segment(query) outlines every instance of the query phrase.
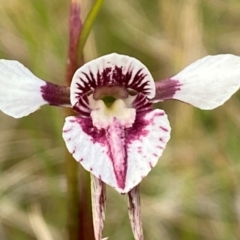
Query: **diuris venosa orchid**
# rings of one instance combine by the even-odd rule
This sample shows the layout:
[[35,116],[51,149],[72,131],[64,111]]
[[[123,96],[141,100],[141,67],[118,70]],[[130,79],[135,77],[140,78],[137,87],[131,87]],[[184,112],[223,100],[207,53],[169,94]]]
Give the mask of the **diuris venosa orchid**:
[[63,138],[69,151],[73,156],[92,176],[92,193],[95,239],[101,239],[104,219],[105,199],[105,183],[116,189],[119,193],[128,194],[129,204],[129,214],[135,239],[143,240],[139,208],[140,202],[138,185],[156,164],[170,138],[170,126],[167,116],[163,110],[153,109],[153,103],[170,99],[176,99],[193,105],[202,109],[212,109],[221,105],[227,100],[240,88],[240,57],[228,54],[205,57],[191,64],[176,75],[167,79],[155,82],[147,68],[138,60],[128,56],[113,53],[88,62],[77,70],[74,74],[70,88],[43,81],[35,76],[19,62],[6,60],[0,60],[0,109],[6,114],[16,118],[25,116],[35,111],[45,104],[68,107],[72,107],[79,115],[67,117],[63,129]]

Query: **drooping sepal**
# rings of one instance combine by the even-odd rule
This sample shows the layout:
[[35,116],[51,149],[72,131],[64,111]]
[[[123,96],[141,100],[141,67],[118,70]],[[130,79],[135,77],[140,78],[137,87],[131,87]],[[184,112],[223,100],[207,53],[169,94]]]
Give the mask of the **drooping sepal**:
[[106,205],[106,188],[105,183],[104,183],[99,179],[93,175],[91,173],[91,190],[92,204],[93,220],[94,230],[95,240],[102,240],[102,233],[104,226],[105,217]]
[[0,110],[6,114],[11,116],[15,118],[26,116],[40,108],[43,105],[47,104],[58,105],[62,105],[66,106],[70,104],[69,99],[69,88],[60,86],[53,84],[49,83],[38,78],[34,75],[25,67],[20,63],[16,61],[8,60],[0,60]]
[[[71,85],[71,101],[72,105],[75,105],[81,95],[92,91],[95,97],[94,91],[102,87],[116,87],[120,86],[127,89],[131,89],[137,92],[140,92],[144,94],[150,99],[155,96],[155,86],[154,81],[150,73],[146,67],[138,60],[129,56],[121,55],[115,53],[106,55],[91,61],[87,63],[81,67],[75,72]],[[120,95],[124,95],[124,93]]]
[[203,58],[191,64],[176,75],[168,79],[162,81],[156,82],[156,95],[154,99],[155,102],[170,99],[176,99],[190,104],[196,107],[207,110],[215,108],[221,105],[229,99],[240,87],[240,57],[229,54],[222,54],[224,55],[208,56]]
[[115,118],[113,118],[114,122],[104,128],[98,128],[94,126],[91,117],[67,117],[64,125],[63,132],[63,137],[69,151],[78,162],[87,170],[100,179],[114,188],[121,193],[126,193],[141,182],[141,181],[150,171],[156,164],[170,138],[170,126],[166,114],[161,110],[156,110],[137,114],[135,122],[130,126],[127,121],[125,126]]
[[135,240],[143,240],[144,238],[142,226],[141,215],[141,209],[140,196],[139,185],[138,185],[132,189],[127,195],[128,195],[128,212],[131,226],[132,230]]

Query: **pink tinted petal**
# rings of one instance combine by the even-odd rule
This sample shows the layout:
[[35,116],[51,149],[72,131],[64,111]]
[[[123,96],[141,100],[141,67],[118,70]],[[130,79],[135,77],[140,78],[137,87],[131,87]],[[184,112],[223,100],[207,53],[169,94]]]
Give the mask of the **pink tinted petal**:
[[142,227],[141,215],[141,211],[140,196],[139,185],[135,187],[128,193],[128,209],[129,217],[133,233],[135,240],[142,240],[144,239]]
[[164,149],[170,137],[170,126],[166,114],[161,110],[155,110],[149,112],[139,113],[134,124],[131,128],[125,128],[116,121],[108,128],[99,130],[93,126],[91,118],[75,117],[68,117],[63,128],[63,137],[66,143],[67,148],[76,160],[80,162],[85,169],[89,171],[104,182],[115,188],[119,193],[127,193],[145,177],[156,164]]
[[98,178],[91,174],[91,188],[92,204],[93,218],[94,232],[95,236],[95,240],[102,240],[102,233],[104,226],[105,217],[106,203],[106,188],[105,183],[104,183],[99,179]]
[[228,54],[224,54],[225,55],[207,56],[191,64],[176,75],[168,79],[156,83],[156,95],[153,101],[162,101],[168,99],[176,99],[191,104],[196,107],[203,109],[212,109],[221,105],[231,97],[240,87],[240,57]]
[[20,63],[16,61],[4,60],[0,60],[0,110],[4,112],[4,113],[13,117],[18,118],[28,115],[33,112],[40,108],[42,105],[47,104],[58,105],[58,100],[60,104],[67,105],[69,104],[69,91],[65,87],[61,87],[54,84],[48,83],[38,78],[34,75],[26,68]]
[[88,92],[93,91],[99,87],[108,86],[120,86],[132,89],[138,92],[141,92],[151,98],[155,97],[155,86],[154,81],[150,73],[146,67],[142,63],[136,59],[128,56],[113,53],[113,54],[106,55],[91,61],[87,63],[78,69],[75,73],[72,81],[71,88],[71,101],[72,105],[75,105],[81,95]]

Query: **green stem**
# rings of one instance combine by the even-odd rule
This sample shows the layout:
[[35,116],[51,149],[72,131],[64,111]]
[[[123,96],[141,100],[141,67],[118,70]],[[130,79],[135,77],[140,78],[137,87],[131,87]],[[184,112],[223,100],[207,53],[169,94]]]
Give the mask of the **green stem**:
[[[80,199],[79,192],[78,173],[79,165],[77,163],[66,149],[65,158],[65,166],[67,186],[67,224],[68,240],[81,240],[81,227],[80,229],[81,220],[79,216],[80,212],[80,203],[79,205]],[[66,73],[65,79],[66,85],[70,86],[74,72],[78,69],[78,62],[77,53],[79,38],[82,28],[82,23],[80,17],[80,2],[77,0],[71,0],[70,18],[69,31],[69,36],[68,55]],[[69,116],[74,115],[73,109],[65,108],[65,116]]]
[[83,50],[90,32],[92,28],[92,26],[101,7],[104,2],[104,0],[96,0],[93,6],[87,16],[84,22],[82,30],[79,41],[79,46],[78,51],[80,59],[82,58],[83,54]]

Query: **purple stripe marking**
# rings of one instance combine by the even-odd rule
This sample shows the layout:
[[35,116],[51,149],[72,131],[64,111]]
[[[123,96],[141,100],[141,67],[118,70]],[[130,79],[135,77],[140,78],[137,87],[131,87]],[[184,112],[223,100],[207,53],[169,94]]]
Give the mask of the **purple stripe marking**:
[[84,72],[81,73],[85,76],[85,78],[79,77],[79,82],[81,82],[81,84],[77,82],[76,83],[77,87],[80,91],[80,93],[75,92],[78,95],[82,95],[80,94],[86,93],[97,88],[97,87],[108,86],[122,86],[127,88],[131,88],[138,92],[141,92],[145,94],[149,93],[152,90],[148,87],[149,83],[150,82],[146,79],[146,74],[143,73],[143,68],[139,69],[137,73],[133,76],[133,80],[129,84],[131,77],[132,79],[132,69],[129,67],[128,71],[125,73],[123,73],[123,67],[118,67],[116,66],[112,67],[107,67],[101,72],[98,71],[95,78],[93,72],[92,73],[90,69],[88,73]]
[[[119,156],[113,155],[113,149],[114,147],[118,147],[119,148],[121,146],[112,146],[111,142],[108,142],[108,147],[109,151],[108,152],[109,158],[110,158],[112,162],[115,175],[117,182],[119,188],[123,189],[125,188],[126,180],[127,169],[128,161],[127,163],[128,155],[127,150],[126,143],[123,144],[123,148],[122,151],[124,152],[123,157],[123,159],[118,159]],[[117,165],[116,161],[121,161],[122,163],[122,165],[120,166]]]
[[[111,140],[110,134],[114,134],[113,133],[114,126],[109,132],[109,129],[103,129],[99,130],[93,126],[92,121],[93,120],[89,117],[84,118],[79,116],[78,121],[82,128],[85,133],[90,136],[93,144],[99,143],[103,146],[107,146],[108,150],[107,154],[111,160],[116,178],[117,183],[120,189],[124,189],[126,184],[126,178],[128,166],[128,146],[135,141],[141,141],[143,137],[147,136],[150,132],[145,128],[152,123],[152,120],[146,120],[145,116],[147,112],[143,112],[138,114],[134,123],[131,128],[124,128],[119,126],[120,133],[118,135],[119,139],[115,138],[117,143],[121,143],[121,146],[113,146],[113,142]],[[138,151],[142,151],[139,148]],[[119,154],[116,152],[119,151]]]
[[153,166],[151,162],[149,162],[149,165],[152,170]]
[[161,81],[156,82],[156,95],[154,99],[152,100],[160,100],[173,99],[174,96],[177,91],[181,90],[181,88],[182,84],[177,80],[169,78]]
[[47,82],[45,83],[47,84],[41,87],[41,91],[43,99],[49,103],[51,105],[57,106],[66,105],[71,105],[70,102],[70,91],[69,87],[61,86],[51,83]]
[[63,130],[64,133],[66,133],[72,130],[72,128],[68,129]]
[[166,132],[168,132],[168,129],[164,128],[165,127],[160,126],[160,130],[161,129]]

